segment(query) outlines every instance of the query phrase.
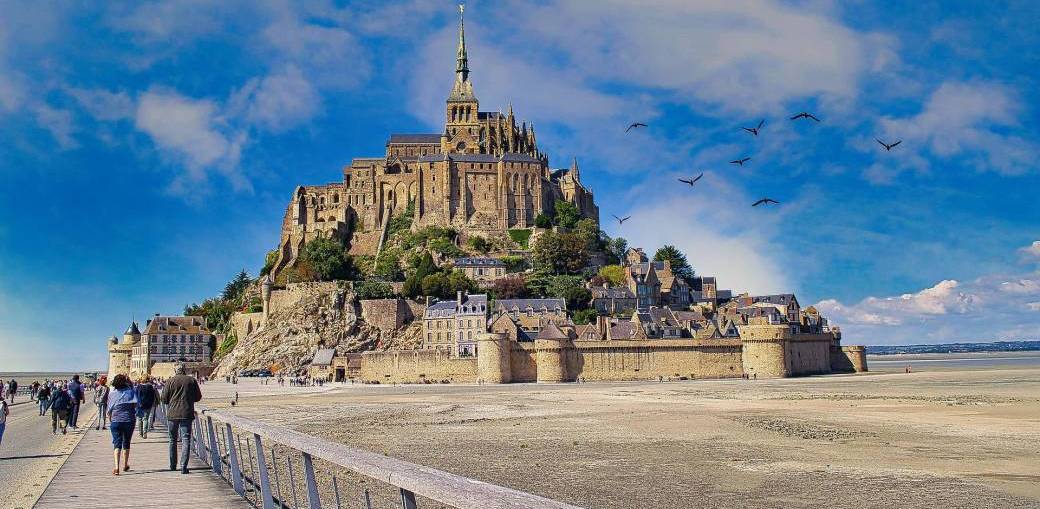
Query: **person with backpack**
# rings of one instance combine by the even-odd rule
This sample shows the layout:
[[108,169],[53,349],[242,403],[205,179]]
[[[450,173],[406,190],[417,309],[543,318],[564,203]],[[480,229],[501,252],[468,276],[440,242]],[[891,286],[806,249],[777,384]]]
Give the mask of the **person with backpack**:
[[49,404],[52,417],[52,434],[57,434],[59,420],[61,421],[62,434],[66,434],[69,423],[69,417],[72,406],[72,398],[65,386],[57,386],[53,389]]
[[153,424],[155,413],[155,407],[158,395],[148,376],[142,376],[135,388],[137,395],[138,403],[137,416],[140,436],[145,439]]
[[97,388],[95,390],[93,400],[98,410],[98,419],[97,430],[100,430],[106,426],[107,408],[108,399],[110,390],[107,384],[107,377],[103,375],[98,382]]
[[51,385],[48,381],[47,383],[42,384],[38,391],[36,396],[39,406],[39,416],[45,416],[49,406],[49,401],[51,394]]
[[68,392],[72,399],[70,411],[70,419],[69,426],[74,429],[78,429],[78,418],[81,406],[81,403],[85,401],[84,388],[83,384],[80,382],[80,378],[78,374],[72,376],[72,381],[68,383]]

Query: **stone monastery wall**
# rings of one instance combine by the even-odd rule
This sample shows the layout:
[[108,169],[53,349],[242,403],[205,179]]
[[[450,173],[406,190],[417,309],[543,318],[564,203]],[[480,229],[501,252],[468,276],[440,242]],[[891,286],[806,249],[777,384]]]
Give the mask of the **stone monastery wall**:
[[439,383],[446,380],[453,383],[474,383],[477,379],[477,358],[453,358],[448,353],[436,350],[404,350],[402,351],[366,352],[362,356],[360,379],[366,382],[391,383]]

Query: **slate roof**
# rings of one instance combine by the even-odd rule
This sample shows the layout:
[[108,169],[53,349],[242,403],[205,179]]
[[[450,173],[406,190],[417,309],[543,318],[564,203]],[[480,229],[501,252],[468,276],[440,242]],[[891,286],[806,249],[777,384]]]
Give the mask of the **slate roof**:
[[537,339],[550,340],[564,340],[569,339],[566,333],[563,332],[555,323],[550,321],[540,330],[537,336]]
[[635,328],[634,324],[630,321],[626,320],[622,320],[610,326],[609,331],[609,338],[613,340],[624,339],[630,339],[633,335]]
[[124,334],[127,335],[140,335],[140,331],[138,327],[137,321],[133,321],[127,329]]
[[484,315],[487,310],[487,294],[472,295],[464,296],[460,307],[456,300],[446,300],[438,302],[429,306],[424,313],[424,318],[448,318],[459,314],[466,315]]
[[753,303],[757,303],[762,302],[771,304],[788,305],[793,302],[797,302],[794,294],[776,294],[772,295],[755,296],[751,297]]
[[326,349],[318,348],[311,363],[314,366],[330,366],[336,353],[335,348],[324,348]]
[[441,134],[391,134],[387,144],[440,144]]
[[146,334],[210,334],[210,331],[206,329],[205,318],[197,316],[157,316],[149,320],[146,330]]
[[546,309],[551,311],[557,309],[564,311],[566,310],[566,303],[564,299],[556,298],[544,298],[542,299],[502,299],[497,301],[497,305],[500,310],[512,311],[517,308],[520,312],[530,308],[535,311]]
[[496,258],[486,257],[467,257],[463,258],[459,258],[455,259],[454,264],[456,267],[471,266],[479,266],[483,267],[487,266],[500,267],[504,267],[505,263]]
[[628,287],[612,287],[604,288],[600,286],[595,286],[589,289],[594,299],[635,299],[635,296]]
[[589,335],[596,340],[604,339],[598,328],[595,324],[579,325],[575,329],[576,338],[579,340],[589,340]]

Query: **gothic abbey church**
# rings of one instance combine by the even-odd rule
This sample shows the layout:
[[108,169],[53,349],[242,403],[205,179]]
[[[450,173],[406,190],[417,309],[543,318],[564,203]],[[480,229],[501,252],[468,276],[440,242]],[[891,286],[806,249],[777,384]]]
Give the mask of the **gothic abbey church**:
[[510,229],[533,228],[536,215],[553,210],[556,201],[565,200],[575,204],[583,216],[599,221],[599,213],[591,192],[581,182],[577,161],[568,169],[550,169],[546,154],[538,148],[533,125],[517,124],[511,105],[507,113],[481,111],[470,76],[463,21],[460,19],[454,83],[446,102],[444,130],[436,134],[392,134],[387,142],[385,155],[377,158],[356,158],[344,170],[342,183],[297,187],[284,216],[278,259],[272,271],[275,275],[294,264],[305,242],[322,235],[331,235],[349,241],[351,254],[374,254],[390,217],[403,213],[411,203],[414,207],[414,227],[437,226],[454,228],[464,235],[502,236]]

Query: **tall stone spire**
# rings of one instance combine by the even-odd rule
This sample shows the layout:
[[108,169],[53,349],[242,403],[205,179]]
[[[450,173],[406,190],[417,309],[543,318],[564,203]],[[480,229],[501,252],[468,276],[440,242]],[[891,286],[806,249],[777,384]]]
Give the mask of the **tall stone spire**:
[[460,4],[459,7],[460,16],[459,35],[459,39],[457,51],[457,63],[456,67],[457,79],[460,81],[468,81],[469,68],[468,67],[468,58],[466,49],[464,27],[464,4]]
[[[460,15],[459,34],[459,39],[456,58],[456,76],[451,94],[449,96],[449,102],[475,102],[476,98],[474,93],[472,84],[469,80],[468,56],[465,43],[464,22],[463,11],[464,13],[464,5],[459,4]],[[472,114],[476,115],[475,110]]]

